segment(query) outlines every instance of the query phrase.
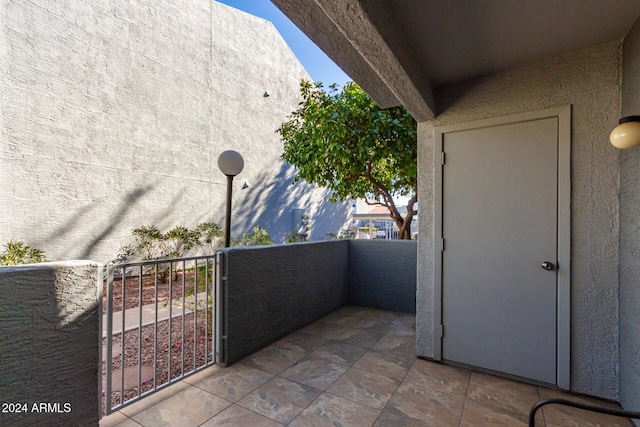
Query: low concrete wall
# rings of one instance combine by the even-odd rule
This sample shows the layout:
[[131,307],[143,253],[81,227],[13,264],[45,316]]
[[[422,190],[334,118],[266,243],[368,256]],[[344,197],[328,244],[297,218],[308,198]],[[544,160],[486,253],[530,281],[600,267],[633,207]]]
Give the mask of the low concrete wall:
[[0,359],[0,404],[20,404],[21,413],[16,412],[17,407],[0,408],[0,425],[98,425],[100,407],[98,377],[99,373],[99,329],[98,280],[100,269],[98,264],[86,261],[72,261],[0,268],[0,348],[2,352]]
[[349,273],[348,304],[384,310],[408,313],[416,313],[417,241],[379,240],[349,240]]
[[227,277],[226,290],[227,322],[225,350],[228,364],[233,363],[282,337],[299,329],[317,320],[347,303],[348,258],[349,241],[338,241],[295,244],[278,246],[230,249],[226,251]]

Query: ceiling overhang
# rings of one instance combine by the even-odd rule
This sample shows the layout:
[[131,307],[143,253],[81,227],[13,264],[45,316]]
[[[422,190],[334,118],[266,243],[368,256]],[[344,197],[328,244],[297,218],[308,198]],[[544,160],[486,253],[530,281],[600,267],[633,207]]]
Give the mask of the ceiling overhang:
[[537,60],[622,39],[633,25],[640,13],[640,0],[618,0],[614,2],[598,0],[567,1],[547,0],[381,0],[270,0],[280,9],[383,108],[403,104],[418,121],[428,120],[437,115],[434,94],[441,87],[515,67]]
[[357,0],[345,0],[337,2],[330,0],[271,0],[274,4],[306,34],[336,63],[373,98],[382,109],[402,104],[408,108],[417,120],[422,121],[435,117],[435,107],[430,86],[425,85],[419,90],[399,59],[385,41],[373,22],[369,18],[362,6]]

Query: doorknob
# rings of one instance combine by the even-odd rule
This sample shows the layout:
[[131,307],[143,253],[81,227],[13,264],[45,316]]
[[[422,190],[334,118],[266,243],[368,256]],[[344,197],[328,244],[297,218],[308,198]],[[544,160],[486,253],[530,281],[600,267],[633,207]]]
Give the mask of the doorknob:
[[547,271],[549,271],[554,270],[555,266],[554,263],[547,261],[546,261],[541,264],[541,268]]

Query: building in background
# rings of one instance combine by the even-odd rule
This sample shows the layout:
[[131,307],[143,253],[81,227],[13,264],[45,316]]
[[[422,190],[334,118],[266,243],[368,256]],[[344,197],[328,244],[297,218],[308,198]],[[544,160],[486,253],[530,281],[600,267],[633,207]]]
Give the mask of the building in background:
[[245,170],[235,179],[232,234],[239,234],[258,224],[268,229],[276,243],[284,242],[284,234],[293,230],[302,215],[306,217],[310,240],[324,239],[327,232],[336,232],[348,221],[349,203],[329,204],[325,190],[302,182],[291,186],[295,170],[280,159],[282,144],[275,131],[298,106],[300,80],[310,78],[271,23],[214,1],[133,3],[125,2],[93,3],[52,1],[44,2],[7,2],[0,13],[0,190],[0,245],[13,238],[44,250],[50,260],[89,259],[105,262],[115,257],[120,247],[131,241],[131,229],[152,224],[165,231],[179,225],[190,227],[205,221],[223,222],[226,180],[216,167],[219,153],[232,148],[244,156]]

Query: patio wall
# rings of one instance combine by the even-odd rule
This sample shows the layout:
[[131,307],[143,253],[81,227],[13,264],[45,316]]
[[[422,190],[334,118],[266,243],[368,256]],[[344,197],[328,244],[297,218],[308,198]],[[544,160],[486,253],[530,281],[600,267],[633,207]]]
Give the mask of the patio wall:
[[416,260],[417,242],[413,240],[409,241],[391,240],[349,240],[349,271],[348,304],[362,306],[384,310],[408,313],[415,313],[416,303]]
[[[97,425],[99,418],[99,345],[98,280],[101,270],[97,264],[84,261],[36,264],[25,266],[0,268],[0,348],[2,352],[0,359],[0,403],[27,403],[27,413],[10,413],[0,412],[0,425]],[[42,403],[49,404],[42,413],[33,409],[39,409]]]
[[227,309],[226,351],[228,365],[233,363],[274,341],[315,321],[347,303],[348,258],[349,242],[345,240],[336,241],[247,248],[236,248],[226,251],[227,276],[226,293]]
[[[640,355],[640,204],[640,147],[620,151],[621,168],[620,187],[620,292],[619,296],[620,338],[620,402],[625,409],[640,411],[640,364],[638,359]],[[624,40],[624,50],[622,76],[622,108],[621,117],[640,114],[640,19]],[[640,420],[635,422],[640,426]]]
[[429,208],[434,197],[434,152],[433,127],[568,105],[572,105],[571,198],[571,390],[578,392],[618,400],[618,202],[619,152],[608,143],[608,136],[619,118],[621,45],[618,41],[588,49],[530,63],[525,66],[439,90],[438,95],[441,110],[436,120],[418,123],[419,201],[424,208],[420,213],[420,238],[418,244],[418,278],[417,323],[418,355],[433,357],[434,236],[434,211]]
[[229,365],[286,335],[311,323],[347,304],[392,311],[415,313],[416,271],[416,241],[384,241],[339,240],[332,241],[249,248],[233,248],[226,251],[227,275],[226,295],[227,307],[226,352]]

